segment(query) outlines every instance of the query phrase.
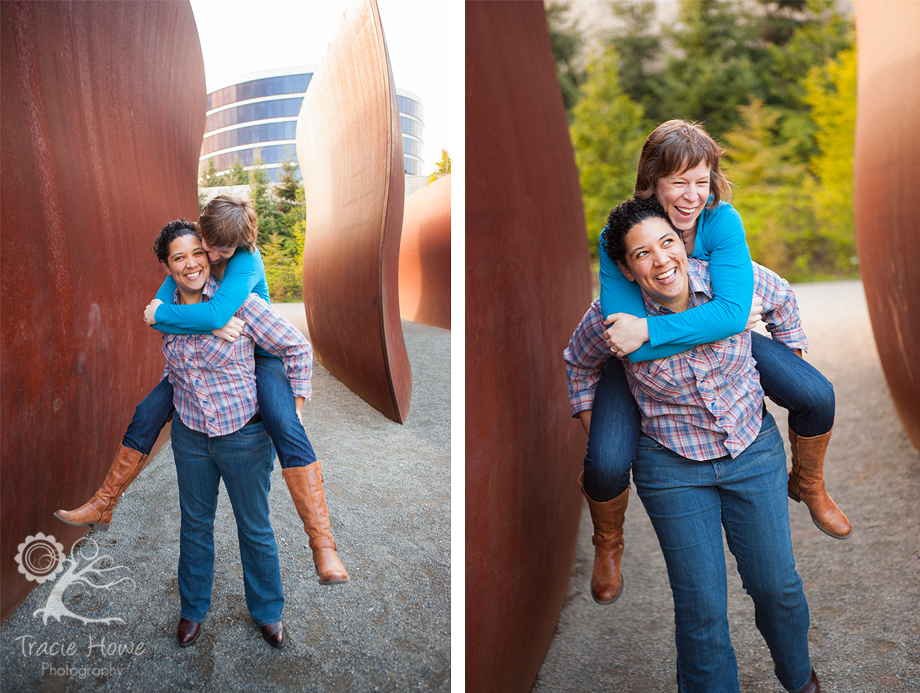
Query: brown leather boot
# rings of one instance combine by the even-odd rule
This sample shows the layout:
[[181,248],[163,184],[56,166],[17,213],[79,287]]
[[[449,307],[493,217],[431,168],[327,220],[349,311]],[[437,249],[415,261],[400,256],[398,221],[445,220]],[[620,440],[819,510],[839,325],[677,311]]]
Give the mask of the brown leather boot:
[[283,470],[283,475],[296,508],[303,523],[305,531],[310,538],[309,542],[320,584],[325,585],[349,582],[348,574],[337,556],[336,545],[330,531],[330,525],[327,506],[322,485],[323,481],[321,462],[317,461],[306,466],[288,468]]
[[121,445],[101,487],[87,503],[73,511],[59,510],[53,514],[61,521],[74,526],[88,526],[94,530],[107,531],[111,520],[112,513],[121,496],[127,488],[136,478],[145,465],[147,455]]
[[788,496],[797,502],[804,502],[809,509],[814,523],[821,531],[834,538],[845,539],[851,535],[851,526],[846,517],[829,495],[825,488],[823,470],[825,455],[832,432],[812,437],[800,437],[789,428],[789,437],[792,453],[792,468],[789,474],[788,487]]
[[629,488],[622,492],[618,497],[608,501],[599,503],[590,498],[583,488],[583,473],[579,478],[579,484],[588,503],[594,529],[592,540],[595,547],[595,558],[592,576],[591,594],[595,602],[602,605],[612,604],[618,599],[622,590],[622,579],[620,567],[624,545],[623,536],[623,525],[628,502]]

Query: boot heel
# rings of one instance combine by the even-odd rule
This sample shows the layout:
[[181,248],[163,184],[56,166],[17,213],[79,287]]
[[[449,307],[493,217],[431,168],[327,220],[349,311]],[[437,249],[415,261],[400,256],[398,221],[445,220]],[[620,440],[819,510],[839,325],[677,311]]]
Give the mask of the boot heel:
[[88,523],[90,530],[107,532],[109,528],[109,523]]

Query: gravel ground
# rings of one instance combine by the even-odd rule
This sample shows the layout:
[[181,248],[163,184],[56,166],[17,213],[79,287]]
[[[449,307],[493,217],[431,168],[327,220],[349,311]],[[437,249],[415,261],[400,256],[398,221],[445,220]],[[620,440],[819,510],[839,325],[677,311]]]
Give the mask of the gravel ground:
[[[74,584],[63,595],[66,608],[86,618],[118,617],[122,622],[85,624],[71,617],[44,622],[32,613],[46,605],[58,580],[45,581],[0,627],[2,691],[410,691],[444,691],[450,689],[450,331],[404,321],[405,339],[413,372],[412,402],[407,424],[396,425],[371,408],[314,361],[314,395],[303,411],[310,440],[323,464],[332,529],[351,583],[325,587],[318,585],[306,537],[277,464],[272,475],[271,517],[279,548],[285,603],[286,646],[277,651],[264,642],[246,607],[235,523],[225,490],[221,490],[215,526],[216,562],[211,609],[196,645],[181,649],[174,638],[180,608],[177,581],[179,513],[175,468],[170,445],[165,445],[119,503],[109,532],[89,532],[110,571],[97,575],[97,584],[125,576],[133,579],[105,590]],[[306,333],[303,304],[276,304],[280,311]],[[96,547],[88,542],[79,563],[85,567]]]
[[[853,534],[845,541],[830,539],[815,528],[804,505],[789,502],[797,568],[804,581],[811,614],[810,654],[825,693],[906,693],[920,690],[920,513],[920,456],[905,434],[892,405],[876,351],[861,281],[795,285],[811,347],[808,359],[834,383],[838,414],[825,468],[829,491],[853,524]],[[616,605],[596,606],[588,591],[593,561],[590,515],[585,507],[568,595],[555,635],[533,690],[537,693],[612,691],[620,693],[654,693],[676,690],[673,606],[665,566],[652,526],[636,494],[632,492],[625,522],[624,593]],[[731,554],[726,552],[729,575],[729,622],[739,665],[741,690],[747,693],[779,693],[783,690],[773,674],[769,653],[755,626],[752,603],[743,591]],[[785,431],[785,411],[772,404],[772,413]]]

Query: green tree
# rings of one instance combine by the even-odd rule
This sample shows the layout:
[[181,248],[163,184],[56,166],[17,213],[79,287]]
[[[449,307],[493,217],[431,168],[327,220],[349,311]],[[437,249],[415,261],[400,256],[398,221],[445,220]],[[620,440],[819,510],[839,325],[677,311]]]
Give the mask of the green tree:
[[565,109],[571,123],[571,112],[580,97],[579,88],[585,77],[584,72],[577,67],[577,59],[583,43],[583,38],[575,23],[568,16],[571,10],[569,2],[562,0],[551,0],[545,4],[547,24],[550,36],[552,52],[556,67],[556,73]]
[[436,164],[435,170],[429,175],[426,185],[431,183],[451,173],[451,161],[447,150],[442,148],[440,158]]
[[668,32],[675,49],[667,59],[665,86],[662,94],[664,111],[668,118],[682,118],[702,122],[711,135],[717,139],[740,122],[739,107],[748,103],[752,97],[765,97],[754,66],[763,59],[758,53],[764,50],[757,34],[757,26],[747,11],[747,6],[730,0],[683,0],[680,7],[677,29]]
[[208,165],[206,169],[199,179],[199,181],[202,187],[213,187],[220,184],[215,165],[213,158],[208,160]]
[[302,189],[302,185],[299,178],[299,168],[298,164],[294,162],[290,153],[288,152],[280,164],[281,173],[278,184],[275,187],[274,193],[278,201],[278,210],[282,216],[286,214],[297,205],[297,195],[298,189]]
[[634,101],[642,106],[648,119],[656,124],[671,117],[660,110],[664,87],[664,76],[660,65],[662,56],[662,37],[655,25],[657,6],[654,0],[626,0],[621,2],[611,2],[610,7],[620,26],[605,37],[605,42],[615,49],[619,58],[617,67],[620,83],[625,93]]
[[226,175],[228,185],[245,185],[249,183],[249,174],[245,169],[244,164],[238,158],[234,158],[234,160],[229,171]]
[[807,92],[806,99],[811,107],[811,115],[817,127],[815,137],[819,152],[810,161],[810,169],[817,181],[810,189],[814,213],[823,235],[834,248],[834,268],[839,272],[851,272],[856,255],[853,204],[853,153],[855,134],[857,59],[855,48],[841,52],[824,66],[811,68],[806,82]]
[[616,67],[618,60],[615,50],[608,47],[603,54],[589,64],[586,79],[581,89],[581,98],[573,111],[573,119],[570,131],[578,166],[591,255],[597,257],[597,240],[611,208],[630,195],[635,185],[635,168],[646,132],[641,108],[624,93],[619,83]]
[[305,219],[299,219],[287,237],[277,232],[263,239],[260,235],[262,255],[270,294],[273,302],[299,302],[303,300],[303,291],[302,284]]
[[265,169],[258,153],[249,172],[248,180],[250,189],[249,197],[252,202],[258,217],[258,228],[260,236],[269,236],[279,231],[279,219],[280,215],[277,201],[272,193],[269,177]]
[[779,132],[780,110],[766,105],[762,100],[755,100],[740,109],[741,124],[725,135],[724,140],[729,146],[725,159],[725,169],[737,189],[732,203],[743,219],[748,243],[753,259],[791,280],[807,278],[815,249],[809,234],[814,225],[809,196],[803,190],[808,177],[807,166],[798,160],[794,142],[783,142]]

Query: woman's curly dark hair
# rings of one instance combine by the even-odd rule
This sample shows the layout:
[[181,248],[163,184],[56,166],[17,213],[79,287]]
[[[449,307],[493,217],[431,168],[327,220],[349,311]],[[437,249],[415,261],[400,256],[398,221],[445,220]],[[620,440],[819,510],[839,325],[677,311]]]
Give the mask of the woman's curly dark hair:
[[166,224],[159,233],[152,247],[159,261],[165,264],[168,264],[169,249],[172,241],[179,237],[191,234],[199,238],[195,222],[189,222],[182,218]]
[[627,253],[625,239],[630,230],[646,219],[654,217],[662,218],[682,237],[681,231],[674,227],[666,212],[654,195],[646,199],[632,197],[620,204],[611,211],[608,217],[606,226],[601,235],[601,246],[611,259],[616,263],[625,263]]

